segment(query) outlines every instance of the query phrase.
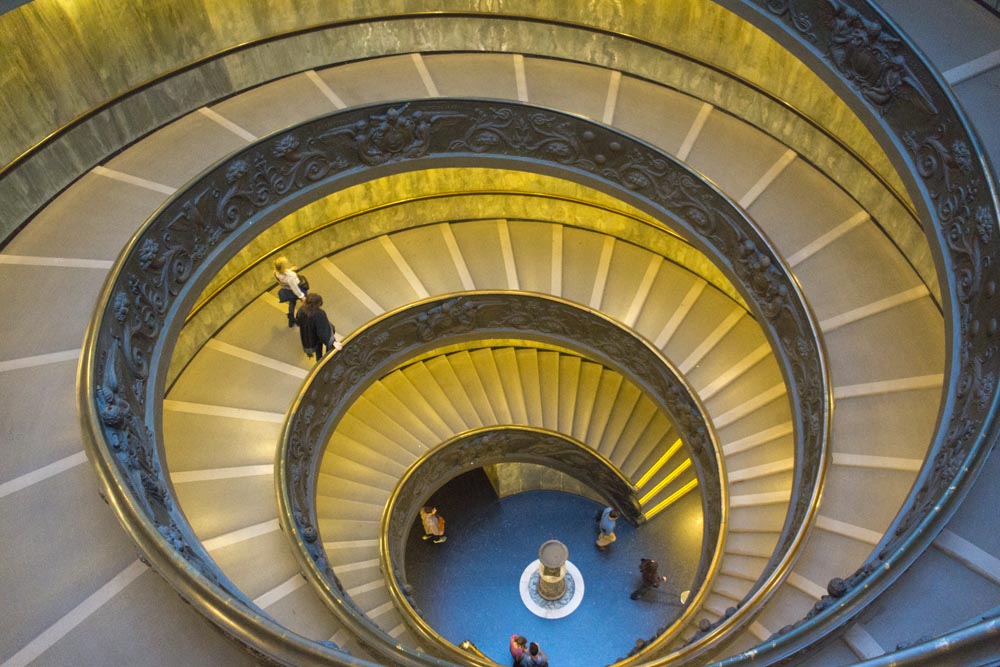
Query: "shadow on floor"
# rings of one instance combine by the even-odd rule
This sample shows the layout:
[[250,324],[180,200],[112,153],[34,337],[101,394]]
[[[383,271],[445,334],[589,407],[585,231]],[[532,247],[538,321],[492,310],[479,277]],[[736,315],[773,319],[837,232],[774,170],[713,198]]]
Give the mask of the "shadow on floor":
[[[680,591],[689,588],[700,556],[701,540],[678,539],[663,515],[638,528],[619,520],[616,542],[602,553],[593,546],[596,535],[594,516],[602,507],[589,499],[557,491],[532,491],[498,500],[481,470],[466,474],[445,485],[430,501],[447,520],[447,543],[423,542],[418,524],[409,536],[406,560],[407,578],[426,621],[447,639],[457,645],[468,638],[497,663],[509,664],[508,639],[512,633],[522,634],[542,647],[554,667],[599,667],[624,657],[640,637],[649,637],[681,614]],[[580,607],[563,619],[546,619],[533,615],[522,602],[517,585],[526,566],[537,558],[538,547],[546,540],[556,538],[569,547],[569,560],[581,570],[585,591]],[[638,564],[641,557],[655,557],[668,581],[638,601],[629,600],[629,594],[639,583]]]

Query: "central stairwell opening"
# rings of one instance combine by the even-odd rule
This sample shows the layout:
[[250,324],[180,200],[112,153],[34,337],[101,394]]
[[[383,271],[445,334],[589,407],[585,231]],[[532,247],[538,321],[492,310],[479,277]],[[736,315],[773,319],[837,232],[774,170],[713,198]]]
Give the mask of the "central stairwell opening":
[[[595,549],[595,515],[606,505],[579,482],[577,492],[537,488],[500,496],[494,483],[496,476],[479,467],[447,482],[426,501],[446,518],[447,542],[439,544],[422,540],[421,524],[415,523],[407,540],[406,576],[418,613],[440,634],[455,645],[467,640],[501,665],[509,662],[508,641],[511,634],[520,634],[539,644],[554,664],[572,664],[581,667],[597,667],[615,662],[679,617],[683,610],[681,594],[691,586],[701,553],[702,521],[700,502],[695,492],[647,523],[637,526],[620,519],[616,528],[617,539],[604,553]],[[556,538],[568,546],[570,560],[582,577],[582,600],[572,613],[562,618],[543,618],[531,612],[522,599],[518,585],[524,571],[537,557],[541,543]],[[656,558],[667,581],[635,602],[628,597],[641,581],[638,566],[641,558]],[[546,479],[564,487],[574,485],[557,471],[538,466],[500,464],[515,467],[528,478]]]

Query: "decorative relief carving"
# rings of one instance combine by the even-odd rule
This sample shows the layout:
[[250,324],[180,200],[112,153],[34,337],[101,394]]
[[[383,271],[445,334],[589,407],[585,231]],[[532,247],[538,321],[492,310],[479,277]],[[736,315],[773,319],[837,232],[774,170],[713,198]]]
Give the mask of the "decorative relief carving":
[[[277,473],[287,481],[284,503],[295,522],[290,528],[298,533],[311,561],[333,595],[330,606],[336,610],[347,597],[318,553],[323,540],[317,533],[314,503],[316,474],[324,448],[341,417],[360,391],[409,357],[476,336],[522,337],[549,341],[581,350],[584,356],[619,370],[646,390],[669,413],[694,462],[702,490],[705,521],[705,549],[699,581],[703,580],[719,537],[719,519],[722,513],[719,463],[714,442],[700,405],[678,376],[647,345],[603,317],[548,297],[503,293],[477,292],[425,302],[392,314],[356,334],[340,353],[328,357],[297,400],[297,411],[288,417],[287,451]],[[425,479],[441,481],[455,473],[493,459],[497,450],[517,445],[515,459],[543,463],[574,475],[587,470],[589,479],[633,518],[639,516],[636,501],[620,476],[594,463],[594,455],[575,447],[568,447],[561,437],[536,434],[489,432],[465,439],[431,458],[421,469],[433,471]],[[412,509],[430,493],[418,484],[407,484],[396,500],[397,506]],[[402,545],[411,521],[392,521],[389,539]],[[396,561],[384,565],[384,572],[401,567]]]
[[796,0],[767,0],[766,5],[767,10],[780,17],[788,16],[790,21],[798,31],[801,34],[807,39],[812,42],[816,42],[816,36],[813,30],[813,22],[810,17],[809,12],[799,8],[798,4],[809,4],[807,0],[801,3]]
[[[873,557],[843,582],[841,597],[854,597],[826,614],[818,613],[831,605],[824,603],[802,622],[811,621],[821,635],[820,622],[829,626],[860,610],[870,596],[901,573],[944,523],[971,472],[979,467],[989,450],[997,409],[996,377],[1000,374],[1000,357],[997,353],[997,248],[998,202],[977,143],[948,94],[909,43],[882,20],[872,3],[859,0],[752,0],[802,39],[804,46],[817,52],[878,112],[883,129],[908,150],[913,175],[926,192],[927,215],[924,222],[930,242],[942,250],[939,263],[945,301],[952,308],[944,313],[953,346],[946,364],[950,370],[939,428],[916,486]],[[794,7],[815,30],[810,33],[789,15]]]
[[494,106],[488,109],[475,109],[467,120],[471,120],[461,139],[451,141],[448,145],[448,151],[514,155],[530,154],[541,160],[592,170],[597,166],[594,161],[584,157],[581,144],[582,135],[568,117],[538,110],[521,110],[510,107]]
[[862,14],[839,0],[827,0],[830,7],[828,50],[831,60],[847,81],[855,85],[864,97],[876,107],[883,111],[897,100],[902,92],[908,92],[911,100],[923,106],[928,113],[934,114],[938,110],[904,55],[900,54],[901,41],[879,22],[865,18]]
[[422,157],[427,153],[430,147],[430,136],[432,128],[443,120],[464,118],[464,115],[447,111],[439,111],[428,113],[418,110],[407,114],[408,105],[404,105],[398,108],[389,108],[384,114],[375,114],[366,119],[359,119],[350,127],[334,130],[327,134],[321,134],[320,139],[344,135],[349,136],[358,156],[363,163],[372,166],[392,161]]
[[938,106],[921,79],[923,75],[919,59],[904,44],[903,40],[879,20],[867,17],[866,13],[854,8],[851,4],[868,5],[863,2],[850,3],[843,0],[753,0],[753,4],[762,5],[774,18],[788,23],[800,37],[812,47],[818,49],[847,82],[856,88],[859,94],[884,115],[897,102],[909,101],[919,106],[924,114],[937,114]]
[[[176,526],[182,542],[192,546],[196,540],[172,502],[160,468],[160,444],[154,441],[160,408],[144,403],[149,381],[167,360],[158,358],[157,340],[184,317],[181,297],[202,287],[216,264],[235,251],[229,244],[252,228],[261,214],[308,187],[330,181],[348,169],[433,156],[474,155],[513,156],[548,167],[567,167],[620,186],[671,215],[742,285],[771,340],[776,344],[792,397],[819,378],[823,388],[826,380],[814,339],[815,330],[795,286],[764,239],[728,200],[680,165],[647,146],[579,118],[518,106],[428,99],[400,107],[356,109],[300,126],[288,133],[261,141],[205,176],[166,205],[146,229],[118,268],[95,342],[95,387],[88,389],[102,422],[96,425],[140,506],[155,527]],[[444,305],[394,338],[346,348],[336,356],[343,361],[322,376],[328,390],[290,437],[290,485],[297,496],[309,487],[308,469],[301,464],[311,455],[307,442],[327,422],[340,400],[382,362],[405,349],[407,340],[433,340],[440,330],[468,328],[483,311],[460,301]],[[801,490],[814,483],[825,452],[826,406],[811,389],[795,406],[797,456],[805,470],[800,473]],[[576,337],[559,318],[538,307],[511,318],[504,326]],[[799,490],[780,544],[792,538],[808,506],[809,491]],[[588,344],[611,358],[628,353],[620,342],[591,340]],[[696,454],[707,435],[693,427],[689,435]],[[666,389],[648,374],[641,378],[666,398]],[[199,571],[208,576],[214,567],[198,564]]]

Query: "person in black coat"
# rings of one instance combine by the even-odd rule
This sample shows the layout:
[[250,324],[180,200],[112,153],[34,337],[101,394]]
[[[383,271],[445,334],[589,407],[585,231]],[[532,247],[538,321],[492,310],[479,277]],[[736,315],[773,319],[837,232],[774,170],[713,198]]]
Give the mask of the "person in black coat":
[[306,295],[304,304],[294,318],[299,328],[301,342],[304,352],[309,356],[314,356],[319,362],[331,347],[341,348],[334,338],[335,330],[322,307],[324,299],[317,293],[311,292]]
[[548,657],[540,648],[536,642],[530,642],[528,652],[530,660],[530,665],[533,667],[549,667]]
[[647,592],[650,588],[659,587],[659,584],[666,581],[666,577],[658,575],[658,563],[653,559],[642,558],[640,562],[639,570],[642,577],[642,583],[630,596],[631,600],[636,600]]

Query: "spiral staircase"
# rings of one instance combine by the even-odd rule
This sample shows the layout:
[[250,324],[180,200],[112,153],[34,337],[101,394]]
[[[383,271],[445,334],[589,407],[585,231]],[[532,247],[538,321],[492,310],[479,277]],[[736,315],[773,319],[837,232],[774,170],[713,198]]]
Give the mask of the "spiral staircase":
[[[275,500],[276,447],[291,440],[308,392],[327,378],[302,353],[282,314],[267,262],[279,250],[300,261],[346,344],[341,362],[390,317],[434,300],[482,294],[531,295],[592,314],[654,351],[689,387],[717,444],[726,525],[697,600],[678,624],[628,664],[987,665],[999,655],[1000,543],[996,529],[998,463],[992,449],[995,318],[955,321],[970,292],[989,310],[997,207],[991,181],[980,181],[948,210],[930,180],[927,146],[939,147],[955,180],[1000,154],[995,115],[1000,21],[973,3],[879,2],[887,18],[860,2],[682,2],[675,7],[512,3],[491,13],[471,3],[326,9],[291,4],[286,15],[252,19],[249,5],[148,7],[122,18],[121,50],[143,66],[109,59],[93,27],[110,8],[99,2],[68,9],[37,0],[0,14],[0,32],[14,36],[2,85],[18,127],[4,142],[5,243],[0,259],[9,311],[0,349],[5,454],[0,471],[6,612],[0,639],[0,665],[490,664],[429,637],[386,572],[382,516],[402,477],[440,444],[472,431],[513,426],[560,434],[615,468],[634,489],[641,522],[711,486],[662,401],[633,372],[549,339],[492,335],[426,350],[377,373],[337,418],[314,473],[316,526],[331,578],[318,567],[301,524]],[[420,165],[369,164],[329,193],[319,189],[260,214],[268,223],[237,230],[232,252],[212,255],[218,238],[207,235],[195,256],[158,254],[186,229],[157,230],[155,221],[219,170],[234,189],[254,160],[302,149],[292,128],[341,111],[403,119],[436,99],[472,101],[482,113],[508,107],[591,120],[681,161],[757,226],[806,303],[829,384],[829,419],[817,486],[801,489],[800,387],[788,367],[797,350],[778,340],[752,290],[693,232],[597,180],[467,156]],[[837,70],[809,51],[812,15],[863,26],[876,54],[899,48],[879,30],[896,20],[950,85],[983,139],[964,154],[952,143],[905,144],[909,109],[946,104],[912,58],[888,90],[850,87],[864,67]],[[150,353],[128,357],[139,370],[170,350],[147,384],[108,362],[126,339],[95,352],[98,337],[148,286],[129,280],[128,259],[173,276],[199,275],[177,305],[152,299],[136,333],[149,326]],[[126,391],[154,399],[156,419],[118,430]],[[942,258],[972,246],[972,265],[942,271]],[[52,103],[18,93],[36,72]],[[917,519],[908,513],[929,486],[941,494]],[[789,515],[805,517],[791,554],[777,550],[789,541]],[[158,442],[158,461],[127,452],[148,437]],[[77,60],[58,46],[70,36],[92,46]],[[188,44],[173,28],[196,24],[205,43]],[[91,93],[69,76],[81,72],[105,82]],[[897,113],[905,126],[893,149],[888,138]],[[946,417],[970,400],[978,405],[948,424]],[[972,372],[964,364],[970,347],[979,356]],[[151,38],[165,53],[145,52]]]

